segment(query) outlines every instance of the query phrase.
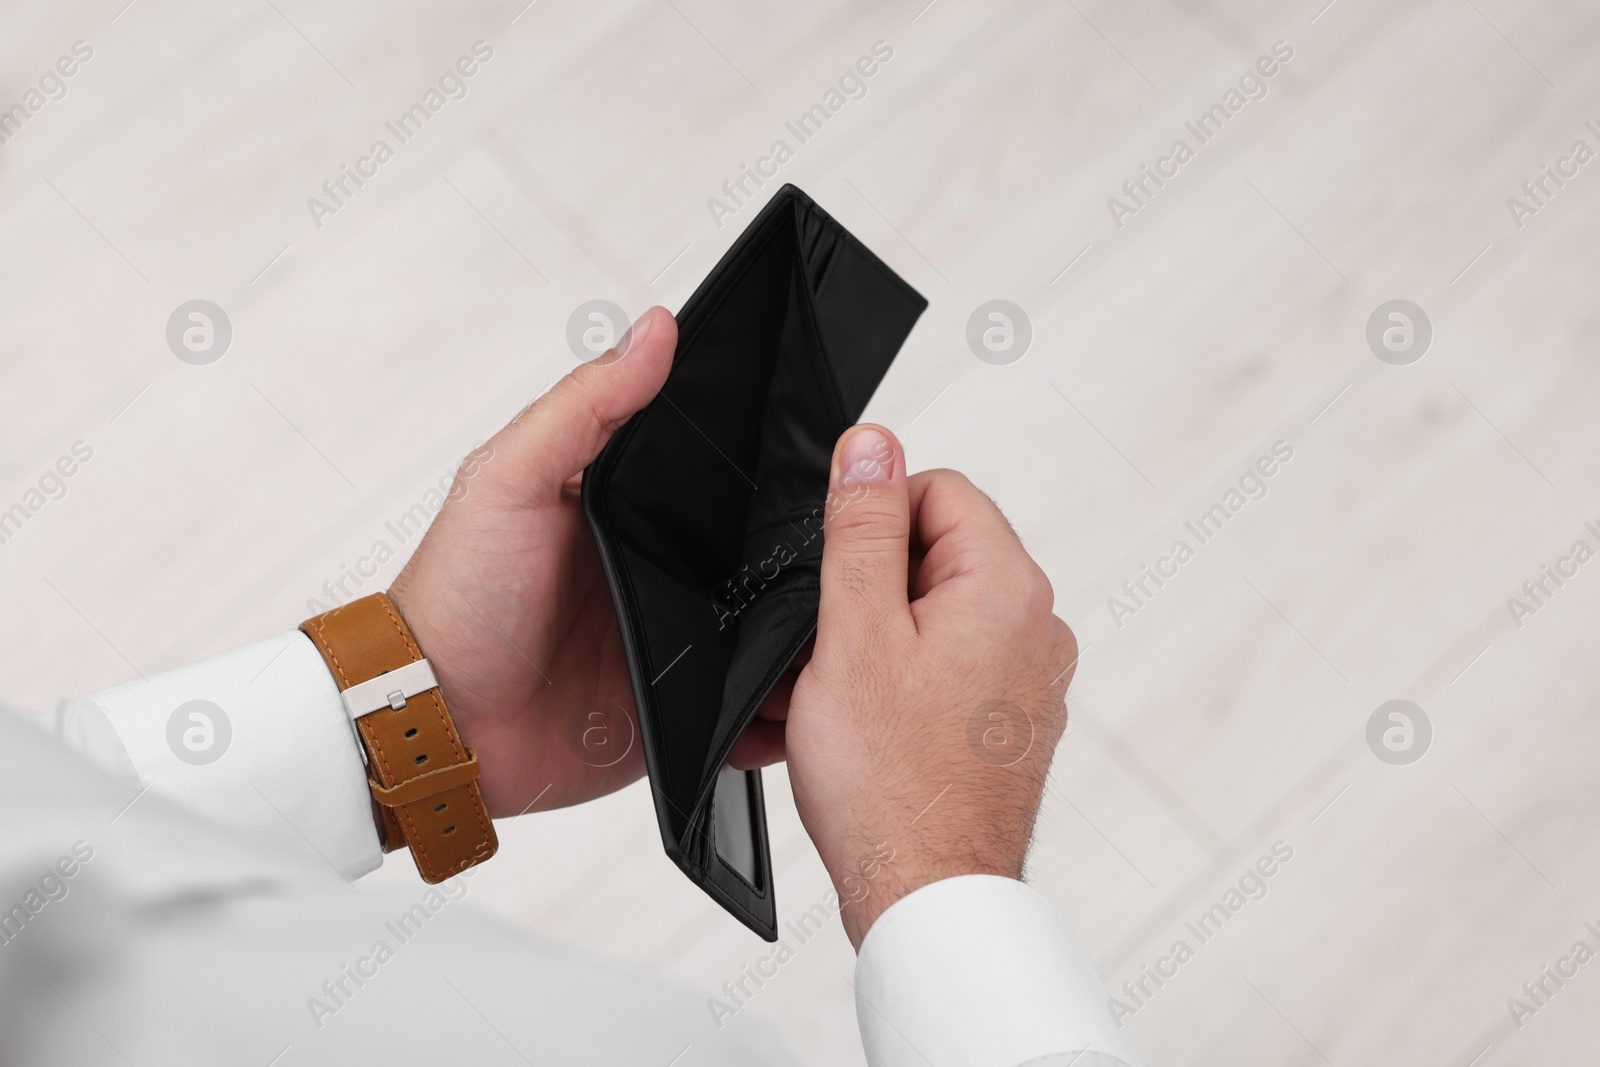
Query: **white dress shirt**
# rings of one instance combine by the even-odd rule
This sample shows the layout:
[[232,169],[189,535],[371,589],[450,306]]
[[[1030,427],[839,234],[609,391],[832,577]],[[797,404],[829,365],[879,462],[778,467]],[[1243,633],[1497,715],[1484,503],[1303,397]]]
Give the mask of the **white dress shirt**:
[[[59,704],[42,725],[104,771],[134,777],[152,796],[131,807],[130,825],[181,811],[233,831],[166,829],[151,869],[222,877],[234,873],[225,861],[208,870],[205,849],[225,839],[232,853],[249,841],[278,864],[311,846],[326,862],[325,875],[354,879],[382,864],[360,749],[332,678],[311,642],[296,630],[176,670]],[[1054,906],[1020,881],[968,875],[935,883],[907,895],[879,916],[860,949],[855,986],[862,1041],[872,1067],[1066,1067],[1137,1067],[1139,1060],[1108,1010],[1108,996],[1072,929]],[[490,973],[516,974],[523,985],[573,966],[577,980],[599,976],[608,966],[519,934],[508,938],[491,920],[457,908],[454,937],[431,939],[446,978],[479,986],[476,996],[456,990],[472,1009],[504,1030],[504,1022],[478,1003],[494,985]],[[730,1063],[790,1063],[758,1023],[708,1037],[674,1026],[673,1011],[704,1017],[674,990],[627,1009],[670,1035],[664,1043],[706,1047],[733,1033],[724,1051]],[[398,1010],[411,993],[392,980],[386,994],[346,996],[346,1005],[305,1008],[318,1024],[296,1047],[321,1050],[339,1017],[362,1010],[376,1029],[399,1017],[413,1032],[444,1021]],[[573,1018],[564,1007],[523,1051],[537,1059],[562,1047],[585,1048],[584,1062],[653,1062],[599,1055],[615,1036],[557,1034]],[[311,921],[312,927],[347,930],[360,925],[345,906]],[[218,923],[250,923],[249,908],[218,908]],[[0,994],[10,982],[9,942],[0,944]],[[228,759],[214,769],[205,763],[213,747],[226,744]],[[146,952],[168,952],[158,932],[140,942]],[[725,1062],[707,1048],[708,1059],[686,1053],[682,1064]],[[359,965],[380,975],[400,965],[370,961]],[[226,966],[249,969],[253,961],[241,955]],[[405,1043],[405,1062],[427,1062]],[[207,890],[166,885],[181,896]],[[266,1047],[258,1062],[264,1067],[278,1049]]]

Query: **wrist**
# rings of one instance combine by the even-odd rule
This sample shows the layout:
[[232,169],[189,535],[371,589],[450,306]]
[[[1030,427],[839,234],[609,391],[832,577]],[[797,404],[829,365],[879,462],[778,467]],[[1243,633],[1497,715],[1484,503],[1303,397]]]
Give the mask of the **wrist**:
[[1022,863],[1020,855],[1014,860],[994,854],[1005,850],[971,851],[970,843],[917,841],[915,845],[896,846],[887,838],[828,868],[840,903],[840,916],[846,935],[858,952],[869,930],[879,917],[901,899],[932,883],[966,875],[991,875],[1020,880]]
[[[485,659],[470,646],[461,617],[449,615],[447,604],[460,596],[448,578],[441,582],[426,574],[419,580],[412,570],[420,554],[399,573],[387,594],[410,629],[419,650],[430,661],[453,724],[462,744],[475,752],[480,768],[478,783],[490,815],[495,818],[526,813],[530,808],[522,794],[521,770],[527,765],[520,739],[504,719],[488,712],[492,706],[474,685],[485,674]],[[497,630],[490,631],[513,652],[515,647]]]
[[[480,717],[473,714],[464,681],[458,668],[447,628],[439,624],[432,609],[431,598],[418,589],[412,578],[412,563],[407,563],[386,593],[409,628],[419,650],[432,666],[457,734],[464,745],[477,752],[493,751],[481,736]],[[488,797],[494,793],[492,769],[494,760],[485,762],[480,755],[480,786]]]
[[333,675],[366,753],[369,792],[381,811],[375,822],[385,851],[409,846],[424,880],[434,884],[490,857],[498,844],[478,784],[480,768],[472,749],[464,745],[451,717],[436,673],[399,607],[382,593],[358,599],[305,621],[301,626]]

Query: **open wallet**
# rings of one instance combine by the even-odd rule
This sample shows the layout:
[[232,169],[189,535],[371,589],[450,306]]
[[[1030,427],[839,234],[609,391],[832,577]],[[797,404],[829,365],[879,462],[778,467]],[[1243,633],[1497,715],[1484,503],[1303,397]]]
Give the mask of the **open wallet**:
[[614,596],[658,820],[668,856],[713,899],[770,942],[777,939],[777,917],[760,772],[728,767],[729,754],[771,690],[815,631],[818,613],[823,519],[834,443],[858,418],[928,302],[799,189],[785,184],[763,208],[681,309],[673,367],[660,393],[616,433],[582,477],[582,501]]

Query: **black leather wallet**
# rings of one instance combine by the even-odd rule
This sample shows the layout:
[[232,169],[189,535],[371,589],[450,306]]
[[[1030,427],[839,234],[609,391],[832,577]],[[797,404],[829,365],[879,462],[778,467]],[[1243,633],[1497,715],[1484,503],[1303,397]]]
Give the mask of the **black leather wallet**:
[[727,767],[730,750],[817,625],[823,514],[833,445],[860,415],[927,302],[799,189],[786,184],[760,212],[682,308],[673,367],[660,394],[618,431],[584,475],[581,494],[619,616],[659,825],[669,858],[723,907],[769,941],[777,939],[777,919],[760,774]]

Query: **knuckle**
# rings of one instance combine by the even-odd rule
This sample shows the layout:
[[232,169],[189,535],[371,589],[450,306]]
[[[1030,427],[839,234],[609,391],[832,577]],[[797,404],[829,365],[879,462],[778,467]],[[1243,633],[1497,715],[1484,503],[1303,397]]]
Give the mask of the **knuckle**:
[[976,488],[967,476],[962,472],[949,468],[935,468],[923,472],[930,482],[943,488],[965,491],[977,492]]
[[1053,650],[1052,654],[1053,666],[1057,672],[1063,671],[1070,667],[1075,667],[1080,652],[1076,636],[1070,626],[1058,617],[1051,615],[1050,638]]
[[1069,624],[1053,613],[1050,617],[1051,635],[1056,645],[1064,650],[1064,654],[1070,659],[1076,657],[1078,645],[1075,633]]
[[941,469],[933,473],[932,485],[964,515],[979,514],[994,507],[992,500],[963,473],[955,470]]
[[1029,568],[1029,572],[1023,580],[1025,601],[1029,609],[1037,614],[1050,614],[1053,609],[1055,596],[1052,583],[1042,569],[1035,565]]
[[825,526],[825,536],[840,537],[854,544],[870,543],[876,541],[893,541],[905,538],[907,522],[903,507],[879,494],[867,493],[858,498],[844,501],[840,507],[828,516]]
[[994,574],[990,595],[1006,606],[1009,613],[1016,619],[1019,626],[1030,629],[1037,626],[1054,611],[1054,588],[1041,569],[1026,559],[1019,559],[1008,563]]

